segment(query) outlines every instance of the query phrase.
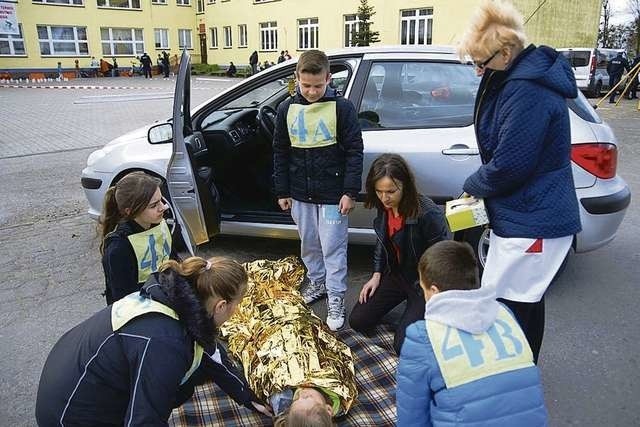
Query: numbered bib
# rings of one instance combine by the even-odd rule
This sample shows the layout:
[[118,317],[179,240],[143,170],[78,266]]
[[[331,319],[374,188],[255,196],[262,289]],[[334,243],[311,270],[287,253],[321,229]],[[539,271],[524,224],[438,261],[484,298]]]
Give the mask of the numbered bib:
[[290,104],[287,115],[287,123],[291,145],[292,147],[301,148],[318,148],[337,144],[336,133],[337,126],[336,101],[329,101],[327,102],[320,102],[308,105]]
[[146,231],[127,236],[137,258],[138,276],[138,283],[144,283],[149,275],[157,271],[160,264],[169,259],[171,251],[172,240],[169,228],[164,219],[162,222]]
[[513,317],[505,307],[501,306],[494,324],[484,333],[475,335],[437,322],[427,320],[426,329],[447,388],[451,388],[483,378],[505,372],[533,366],[533,355],[523,332]]
[[[141,296],[139,292],[134,292],[113,303],[111,314],[111,325],[114,332],[119,330],[130,321],[142,315],[149,313],[158,313],[163,314],[176,320],[179,320],[177,313],[169,307],[152,299]],[[180,385],[184,384],[200,365],[204,351],[204,349],[194,340],[194,357],[191,366],[182,379]]]

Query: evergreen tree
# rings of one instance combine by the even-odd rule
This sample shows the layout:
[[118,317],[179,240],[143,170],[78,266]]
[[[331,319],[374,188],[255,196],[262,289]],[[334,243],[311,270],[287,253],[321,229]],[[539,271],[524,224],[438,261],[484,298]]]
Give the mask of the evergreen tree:
[[369,5],[367,0],[360,0],[360,4],[358,8],[357,14],[359,22],[357,31],[353,33],[352,40],[352,46],[368,46],[371,44],[379,42],[379,31],[371,31],[372,20],[371,22],[371,17],[375,14],[374,7]]

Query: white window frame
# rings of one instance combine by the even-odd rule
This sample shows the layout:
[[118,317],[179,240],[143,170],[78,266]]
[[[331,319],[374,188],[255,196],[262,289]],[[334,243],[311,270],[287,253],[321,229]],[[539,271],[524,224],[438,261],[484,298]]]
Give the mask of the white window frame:
[[[401,18],[400,25],[400,45],[429,45],[433,43],[432,37],[433,29],[433,8],[420,8],[418,9],[406,9],[400,11]],[[419,31],[421,22],[424,26],[424,39],[423,43],[420,43],[419,36]],[[414,38],[413,43],[410,39],[412,28],[414,31]],[[413,14],[409,16],[404,16],[405,13],[410,13],[413,12]]]
[[303,18],[297,20],[298,28],[298,50],[302,50],[317,49],[319,46],[319,19],[317,18]]
[[167,0],[151,0],[151,3],[155,5],[167,5]]
[[197,8],[196,13],[200,14],[205,12],[205,0],[196,0],[196,4]]
[[[192,30],[190,29],[178,29],[178,46],[180,50],[182,50],[186,48],[187,50],[191,50],[193,49],[193,45]],[[188,44],[183,43],[187,41],[185,36],[187,33],[189,37]]]
[[[36,27],[41,56],[46,57],[51,57],[49,56],[58,57],[89,56],[88,38],[82,39],[78,39],[78,29],[83,28],[87,38],[87,27],[79,26],[48,25],[47,25],[37,25]],[[74,40],[64,39],[54,39],[52,35],[52,28],[72,28],[73,30]],[[56,53],[54,47],[55,43],[75,43],[75,53]],[[41,39],[39,33],[39,28],[46,28],[47,32],[47,39]],[[41,43],[49,43],[49,54],[42,53]],[[86,53],[80,53],[80,44],[86,45]]]
[[248,47],[247,26],[246,24],[239,24],[238,27],[238,47]]
[[181,6],[191,6],[191,0],[176,0],[176,5]]
[[37,4],[59,5],[66,6],[84,6],[84,0],[32,0],[32,3]]
[[232,27],[230,26],[223,26],[223,48],[228,49],[228,48],[232,48],[233,44],[232,39]]
[[[117,5],[111,5],[111,0],[97,0],[97,8],[117,9],[121,10],[124,9],[141,10],[141,4],[142,0],[132,0],[127,0],[128,4],[128,7],[125,7]],[[134,8],[133,3],[135,1],[139,4],[136,8],[135,6]],[[104,4],[99,4],[104,1]]]
[[260,51],[278,51],[278,30],[277,21],[271,21],[267,22],[263,22],[259,23],[260,35]]
[[348,15],[344,15],[343,22],[343,28],[344,30],[343,35],[345,38],[343,45],[345,47],[350,47],[354,46],[352,42],[353,35],[359,31],[360,27],[360,23],[362,22],[359,18],[357,14],[350,14]]
[[[144,45],[144,32],[142,28],[120,27],[100,27],[101,41],[103,56],[115,57],[124,56],[134,56],[141,55],[145,52]],[[130,30],[132,39],[130,40],[115,40],[113,37],[113,29],[122,30]],[[128,44],[132,45],[132,53],[118,54],[115,53],[115,46],[121,44]],[[109,39],[102,39],[102,30],[108,30]],[[104,44],[109,44],[109,53],[104,53]],[[140,31],[142,38],[138,40],[136,37],[136,31]],[[138,44],[142,44],[141,50],[138,50]]]
[[210,27],[210,36],[211,43],[210,48],[213,49],[218,49],[218,28],[216,27]]
[[215,4],[216,2],[216,0],[207,0],[207,4]]
[[[154,28],[154,43],[155,49],[169,49],[169,29],[165,28]],[[158,37],[160,34],[160,43],[158,43]]]
[[[0,53],[0,57],[17,56],[27,56],[26,47],[24,40],[24,36],[22,30],[22,24],[18,22],[19,31],[19,35],[0,34],[0,41],[8,43],[9,47],[9,53],[5,54]],[[23,48],[22,47],[23,53],[16,53],[15,49],[14,42],[22,42]]]

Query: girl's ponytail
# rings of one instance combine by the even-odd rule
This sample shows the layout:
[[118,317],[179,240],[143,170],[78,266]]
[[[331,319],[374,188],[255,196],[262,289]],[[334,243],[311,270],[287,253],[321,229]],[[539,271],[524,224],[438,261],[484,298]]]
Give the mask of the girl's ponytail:
[[108,189],[105,195],[102,211],[99,221],[100,248],[100,253],[104,254],[104,243],[107,234],[114,230],[121,218],[121,215],[118,208],[115,195],[116,191],[116,187],[114,186]]

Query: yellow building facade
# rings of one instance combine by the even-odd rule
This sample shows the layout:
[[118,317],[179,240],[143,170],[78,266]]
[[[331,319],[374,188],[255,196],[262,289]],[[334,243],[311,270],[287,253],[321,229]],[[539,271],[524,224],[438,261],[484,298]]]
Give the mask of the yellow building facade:
[[[0,70],[23,69],[55,69],[60,61],[64,69],[72,69],[77,58],[82,69],[88,67],[92,57],[108,59],[115,57],[121,67],[130,67],[135,58],[146,52],[155,60],[163,49],[174,56],[184,48],[188,48],[194,63],[227,64],[231,61],[240,65],[247,65],[252,52],[257,50],[260,61],[277,62],[280,51],[287,50],[293,57],[305,50],[315,48],[326,50],[349,46],[352,32],[358,28],[358,0],[18,0],[11,3],[16,7],[20,36],[0,35]],[[380,45],[407,44],[456,44],[480,0],[368,0],[375,9],[372,30],[379,31]],[[530,41],[559,47],[596,45],[601,0],[512,0],[528,21],[526,28]]]

